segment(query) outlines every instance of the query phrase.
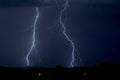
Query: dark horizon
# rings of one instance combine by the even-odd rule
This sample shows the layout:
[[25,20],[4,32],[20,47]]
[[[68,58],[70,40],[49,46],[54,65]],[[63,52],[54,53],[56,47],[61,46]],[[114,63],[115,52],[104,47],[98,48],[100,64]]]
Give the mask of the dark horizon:
[[65,68],[60,66],[53,68],[6,68],[0,67],[0,79],[4,80],[8,79],[15,80],[24,80],[22,79],[31,80],[36,80],[34,79],[39,80],[65,80],[63,79],[68,80],[95,80],[102,79],[100,80],[107,79],[120,79],[119,74],[120,70],[119,69],[120,65],[110,64],[99,64],[101,65],[97,65],[92,67],[81,67],[69,68]]

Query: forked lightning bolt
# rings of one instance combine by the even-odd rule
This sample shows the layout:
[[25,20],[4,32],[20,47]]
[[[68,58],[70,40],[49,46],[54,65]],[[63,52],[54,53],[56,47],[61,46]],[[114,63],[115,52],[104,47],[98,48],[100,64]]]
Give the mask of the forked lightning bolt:
[[31,65],[30,64],[29,60],[29,56],[30,56],[32,52],[35,47],[35,43],[36,39],[35,41],[36,31],[36,26],[39,16],[39,9],[37,8],[35,8],[36,11],[36,15],[35,20],[33,24],[33,31],[32,40],[32,44],[28,53],[27,54],[26,58],[27,66]]
[[60,13],[60,15],[59,20],[61,25],[63,29],[63,34],[70,43],[72,47],[72,59],[70,63],[70,66],[73,67],[74,67],[75,55],[75,45],[73,41],[72,42],[72,38],[71,40],[67,33],[66,28],[62,19],[64,13],[67,8],[69,2],[70,1],[66,0],[63,8]]

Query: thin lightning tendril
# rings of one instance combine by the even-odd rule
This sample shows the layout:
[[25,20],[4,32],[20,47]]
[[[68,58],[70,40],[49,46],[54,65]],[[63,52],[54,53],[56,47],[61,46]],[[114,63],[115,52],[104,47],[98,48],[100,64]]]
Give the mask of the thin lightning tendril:
[[70,43],[72,47],[72,59],[70,63],[70,66],[73,67],[74,67],[75,55],[75,44],[74,43],[70,38],[67,33],[66,28],[62,19],[64,13],[67,8],[67,6],[69,2],[70,1],[66,0],[64,6],[65,7],[61,10],[59,20],[61,25],[63,29],[63,34]]
[[36,39],[35,41],[36,31],[36,26],[39,16],[39,9],[37,8],[35,8],[36,12],[36,15],[35,20],[33,26],[33,37],[31,38],[33,38],[31,47],[28,53],[27,54],[26,58],[27,66],[31,65],[30,64],[29,60],[29,56],[30,56],[32,52],[35,47],[35,43]]

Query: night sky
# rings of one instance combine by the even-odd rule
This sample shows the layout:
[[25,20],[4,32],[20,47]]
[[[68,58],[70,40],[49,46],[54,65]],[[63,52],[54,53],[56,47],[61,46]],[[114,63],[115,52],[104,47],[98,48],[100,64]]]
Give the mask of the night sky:
[[[26,61],[25,59],[28,52],[32,43],[33,23],[35,19],[36,14],[35,7],[39,7],[40,16],[36,26],[37,27],[36,32],[36,46],[32,52],[30,56],[30,65],[36,67],[54,67],[58,65],[63,65],[61,66],[69,67],[70,66],[71,56],[71,46],[62,33],[62,29],[60,24],[58,20],[62,6],[56,6],[55,1],[53,0],[40,0],[42,1],[36,0],[1,0],[0,3],[0,66],[15,67],[25,67],[26,65]],[[81,58],[82,62],[79,61],[77,55],[75,56],[76,58],[76,63],[75,61],[76,66],[90,66],[104,62],[115,63],[120,63],[120,9],[120,1],[118,0],[68,0],[70,1],[66,11],[63,17],[63,20],[67,30],[67,34],[68,34],[75,44],[78,53]],[[60,0],[58,1],[59,5],[64,4],[64,0]]]

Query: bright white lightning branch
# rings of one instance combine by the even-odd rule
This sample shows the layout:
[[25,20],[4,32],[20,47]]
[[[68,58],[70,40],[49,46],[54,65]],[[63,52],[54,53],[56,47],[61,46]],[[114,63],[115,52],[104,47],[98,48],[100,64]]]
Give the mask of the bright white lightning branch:
[[71,40],[66,31],[66,28],[62,20],[63,15],[65,11],[67,8],[67,6],[69,2],[70,1],[66,0],[64,6],[65,7],[61,10],[59,19],[60,23],[62,26],[63,30],[63,34],[66,38],[71,44],[72,48],[72,59],[70,63],[70,66],[73,67],[74,67],[75,55],[75,45],[73,41]]
[[36,15],[35,20],[33,26],[33,37],[32,35],[33,38],[31,47],[28,53],[27,54],[26,58],[27,64],[28,67],[30,65],[29,58],[30,54],[32,53],[34,46],[35,48],[35,43],[36,39],[35,41],[36,31],[36,26],[39,16],[39,9],[37,8],[35,8],[36,12]]

